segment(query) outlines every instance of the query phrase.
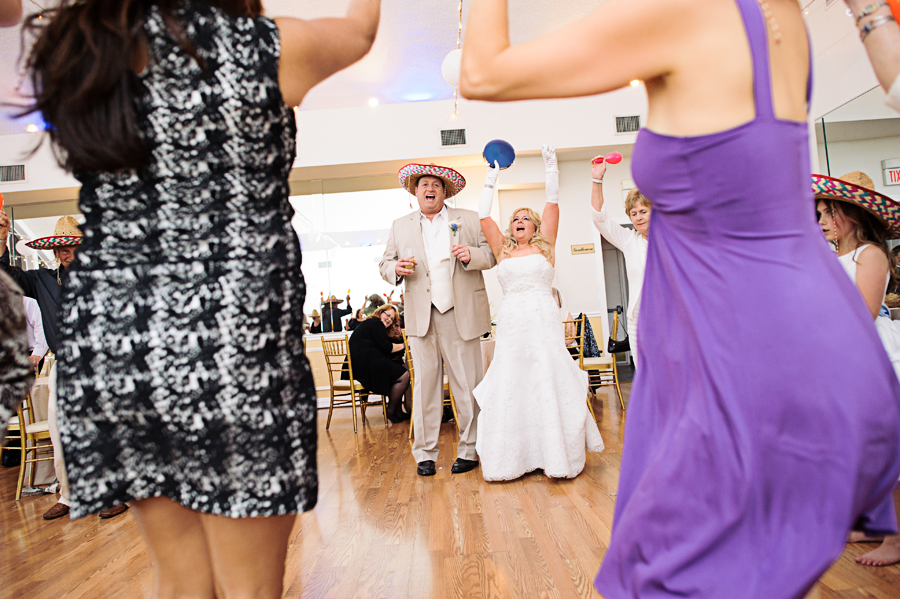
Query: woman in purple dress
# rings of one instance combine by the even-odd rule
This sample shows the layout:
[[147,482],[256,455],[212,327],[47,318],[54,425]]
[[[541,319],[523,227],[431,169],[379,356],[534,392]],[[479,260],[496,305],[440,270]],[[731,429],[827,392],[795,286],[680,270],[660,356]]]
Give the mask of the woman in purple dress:
[[638,135],[632,166],[635,183],[654,202],[640,320],[645,340],[638,349],[641,364],[632,389],[612,537],[594,585],[605,597],[802,598],[842,550],[849,529],[894,532],[896,523],[889,495],[900,472],[900,387],[859,295],[823,242],[812,217],[807,112],[810,89],[810,46],[796,0],[609,0],[582,21],[517,47],[508,45],[506,0],[480,0],[472,4],[463,56],[461,91],[467,98],[498,101],[590,95],[619,89],[635,79],[644,80],[649,98],[648,127]]

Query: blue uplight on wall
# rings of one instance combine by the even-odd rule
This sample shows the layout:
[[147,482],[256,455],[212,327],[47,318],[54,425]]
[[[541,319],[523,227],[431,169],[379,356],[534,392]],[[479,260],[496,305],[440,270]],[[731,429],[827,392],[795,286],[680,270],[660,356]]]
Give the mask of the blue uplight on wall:
[[412,92],[414,93],[409,93],[402,96],[402,99],[408,102],[414,102],[427,101],[433,99],[435,96],[435,94],[427,92]]

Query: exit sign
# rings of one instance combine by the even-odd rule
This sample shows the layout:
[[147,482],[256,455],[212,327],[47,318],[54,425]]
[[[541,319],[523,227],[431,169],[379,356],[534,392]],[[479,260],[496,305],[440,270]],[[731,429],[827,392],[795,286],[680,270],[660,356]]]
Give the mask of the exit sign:
[[884,185],[889,186],[896,185],[900,185],[900,159],[882,160],[883,175]]

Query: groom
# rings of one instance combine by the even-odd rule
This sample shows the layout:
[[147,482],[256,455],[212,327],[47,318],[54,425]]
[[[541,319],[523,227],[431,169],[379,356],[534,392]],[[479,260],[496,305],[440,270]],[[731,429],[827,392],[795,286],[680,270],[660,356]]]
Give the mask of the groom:
[[481,271],[496,266],[496,260],[483,235],[477,213],[473,211],[446,207],[444,201],[460,192],[465,186],[465,179],[456,170],[432,165],[409,164],[399,171],[399,179],[404,188],[416,197],[420,209],[394,221],[380,267],[381,276],[394,286],[405,280],[405,325],[415,369],[415,383],[413,393],[413,455],[418,464],[417,473],[422,476],[434,475],[443,407],[443,369],[445,365],[456,404],[460,437],[452,473],[468,472],[478,466],[475,447],[478,409],[472,394],[483,375],[479,337],[491,329],[489,304]]

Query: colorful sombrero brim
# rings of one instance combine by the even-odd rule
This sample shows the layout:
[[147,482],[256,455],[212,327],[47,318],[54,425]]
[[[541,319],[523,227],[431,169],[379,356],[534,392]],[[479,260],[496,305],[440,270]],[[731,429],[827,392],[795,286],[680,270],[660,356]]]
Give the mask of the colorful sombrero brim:
[[398,176],[400,184],[410,193],[415,195],[415,188],[420,178],[427,175],[437,177],[443,180],[445,184],[447,198],[455,196],[465,188],[466,182],[463,176],[456,171],[450,168],[433,165],[425,165],[412,163],[405,166],[399,171]]
[[84,237],[80,236],[51,236],[49,237],[40,238],[27,243],[24,245],[37,250],[47,250],[62,247],[68,247],[80,245]]
[[812,179],[812,189],[817,199],[831,199],[855,204],[870,212],[882,221],[889,229],[889,239],[900,238],[900,203],[876,191],[835,178],[823,175],[813,174]]

